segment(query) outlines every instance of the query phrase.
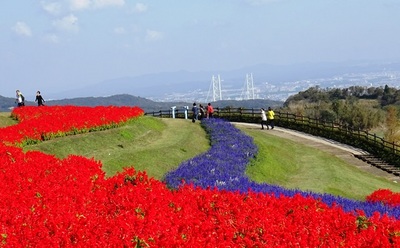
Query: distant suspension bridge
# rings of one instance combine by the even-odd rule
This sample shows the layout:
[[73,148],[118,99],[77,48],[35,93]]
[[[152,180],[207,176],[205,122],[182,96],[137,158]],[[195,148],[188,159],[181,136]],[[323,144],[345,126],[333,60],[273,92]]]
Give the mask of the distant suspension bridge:
[[[221,79],[220,75],[215,76],[213,75],[211,79],[211,82],[209,90],[207,95],[206,102],[210,101],[214,101],[223,100],[222,87],[221,82],[224,82]],[[252,100],[256,99],[255,90],[253,80],[253,76],[251,72],[250,74],[246,74],[245,83],[242,91],[239,100]]]

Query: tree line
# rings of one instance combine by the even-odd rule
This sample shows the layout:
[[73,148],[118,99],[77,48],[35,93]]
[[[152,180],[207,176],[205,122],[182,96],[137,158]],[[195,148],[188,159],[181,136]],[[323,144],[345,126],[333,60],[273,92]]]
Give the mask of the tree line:
[[285,101],[282,110],[301,116],[307,116],[329,122],[337,123],[348,126],[355,129],[368,130],[380,130],[385,139],[391,141],[395,141],[400,140],[399,125],[400,90],[385,85],[381,87],[373,87],[353,86],[346,88],[322,88],[315,86],[291,96]]

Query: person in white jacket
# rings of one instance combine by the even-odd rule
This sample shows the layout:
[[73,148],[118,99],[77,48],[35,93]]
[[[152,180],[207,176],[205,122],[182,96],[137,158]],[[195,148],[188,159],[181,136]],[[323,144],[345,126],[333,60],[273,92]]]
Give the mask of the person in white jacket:
[[20,90],[16,90],[16,101],[18,105],[18,107],[24,106],[25,104],[24,105],[24,100],[25,100],[23,95],[21,91]]
[[266,125],[268,128],[267,123],[267,119],[266,114],[264,108],[261,108],[261,126],[262,128],[260,129],[264,129],[264,125]]

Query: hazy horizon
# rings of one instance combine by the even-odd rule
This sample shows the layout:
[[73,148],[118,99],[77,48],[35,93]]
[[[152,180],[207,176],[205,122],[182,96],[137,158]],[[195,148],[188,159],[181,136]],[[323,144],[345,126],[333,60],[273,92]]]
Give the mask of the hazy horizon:
[[330,62],[337,63],[348,61],[369,61],[400,62],[400,50],[398,46],[400,39],[400,1],[390,0],[328,0],[324,1],[308,0],[223,0],[219,1],[201,0],[168,2],[164,1],[88,0],[52,0],[32,1],[15,0],[3,2],[0,17],[1,45],[0,50],[1,96],[13,97],[17,88],[25,94],[33,95],[39,89],[45,94],[74,90],[118,78],[166,72],[187,71],[191,72],[235,70],[260,64],[283,65]]

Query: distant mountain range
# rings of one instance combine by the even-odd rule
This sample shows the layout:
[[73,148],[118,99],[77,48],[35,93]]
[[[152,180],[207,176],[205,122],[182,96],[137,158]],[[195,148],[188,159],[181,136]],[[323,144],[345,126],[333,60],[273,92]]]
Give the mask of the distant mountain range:
[[[52,106],[59,105],[63,106],[67,105],[84,106],[138,106],[146,112],[150,112],[162,110],[168,110],[175,105],[177,109],[183,109],[184,106],[191,106],[194,102],[157,102],[141,97],[134,96],[127,94],[121,94],[105,97],[83,97],[58,100],[50,100],[44,103],[45,105]],[[275,107],[279,107],[283,105],[283,102],[257,99],[259,100],[254,100],[232,101],[228,100],[222,101],[217,101],[212,103],[214,107],[218,107],[222,108],[227,107],[232,107],[236,108],[240,107],[247,108],[256,108],[272,106]],[[12,107],[16,107],[15,99],[0,96],[0,112],[6,112],[11,111]],[[36,106],[36,103],[27,101],[25,106]]]
[[[244,88],[246,74],[253,73],[254,83],[260,85],[266,82],[273,84],[278,85],[284,82],[300,80],[331,77],[349,73],[366,73],[388,71],[393,70],[400,71],[400,63],[376,62],[372,63],[360,62],[348,62],[346,63],[308,63],[288,65],[278,65],[260,64],[235,70],[225,71],[209,71],[193,72],[183,71],[156,73],[131,77],[124,77],[107,80],[96,84],[64,92],[55,93],[51,95],[51,98],[60,99],[68,97],[105,96],[109,96],[119,94],[126,94],[148,98],[158,101],[162,101],[166,95],[177,94],[185,94],[198,91],[205,92],[209,91],[211,84],[211,77],[214,75],[220,75],[222,80],[222,90],[239,89]],[[191,96],[188,99],[198,100]],[[203,97],[198,99],[203,100]]]

